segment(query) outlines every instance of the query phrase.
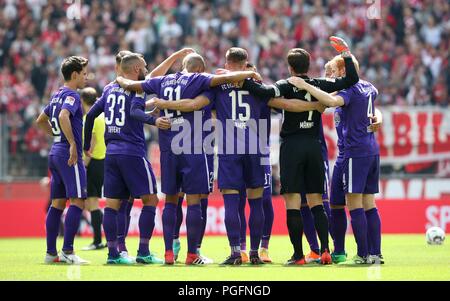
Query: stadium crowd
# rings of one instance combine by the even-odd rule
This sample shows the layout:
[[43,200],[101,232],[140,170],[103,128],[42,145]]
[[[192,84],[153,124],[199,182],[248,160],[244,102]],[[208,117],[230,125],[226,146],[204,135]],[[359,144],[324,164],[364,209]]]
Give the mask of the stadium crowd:
[[[327,43],[327,36],[338,35],[348,41],[360,63],[362,75],[375,84],[381,94],[377,105],[432,105],[448,107],[450,80],[449,64],[450,6],[448,0],[369,1],[341,0],[215,0],[211,1],[189,0],[120,0],[109,1],[97,0],[0,0],[0,119],[7,126],[9,155],[11,159],[10,174],[15,175],[31,175],[24,161],[35,165],[40,157],[43,165],[38,169],[35,176],[45,175],[48,142],[44,133],[37,130],[32,123],[53,91],[61,84],[59,73],[60,63],[64,57],[74,54],[89,57],[90,85],[100,90],[114,78],[114,56],[119,49],[127,49],[143,53],[151,69],[173,52],[183,46],[192,47],[205,56],[210,73],[223,66],[225,50],[234,45],[248,49],[251,60],[257,63],[258,69],[268,83],[288,76],[285,60],[286,51],[294,46],[308,49],[312,57],[311,76],[321,76],[325,62],[335,54]],[[380,12],[368,18],[368,7],[382,2]]]

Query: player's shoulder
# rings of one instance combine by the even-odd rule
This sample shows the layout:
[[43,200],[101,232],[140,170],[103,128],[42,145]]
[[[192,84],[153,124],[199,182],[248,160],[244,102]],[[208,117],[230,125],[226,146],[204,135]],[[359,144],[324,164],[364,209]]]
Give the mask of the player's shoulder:
[[71,90],[73,89],[65,88],[63,92],[61,96],[62,96],[63,102],[73,106],[75,103],[80,101],[80,96],[77,91]]
[[291,84],[286,80],[288,79],[282,79],[277,81],[276,80],[275,85],[280,86],[288,86]]

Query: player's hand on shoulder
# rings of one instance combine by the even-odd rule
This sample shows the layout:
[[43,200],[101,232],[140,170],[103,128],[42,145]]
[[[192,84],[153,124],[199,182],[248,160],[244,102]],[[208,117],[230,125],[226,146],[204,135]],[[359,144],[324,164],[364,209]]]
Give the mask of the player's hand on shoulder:
[[156,119],[155,124],[159,129],[166,130],[171,128],[171,126],[170,119],[166,117],[160,117]]
[[289,78],[288,77],[288,82],[298,88],[302,90],[306,89],[305,88],[306,83],[304,79],[303,79],[299,77],[293,76]]

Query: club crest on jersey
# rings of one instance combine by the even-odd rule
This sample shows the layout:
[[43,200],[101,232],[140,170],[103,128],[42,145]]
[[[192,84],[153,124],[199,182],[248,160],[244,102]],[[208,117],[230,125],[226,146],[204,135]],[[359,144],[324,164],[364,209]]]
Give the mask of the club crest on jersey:
[[71,96],[67,96],[65,99],[64,103],[68,104],[72,106],[73,106],[75,102],[75,98]]
[[335,112],[334,114],[334,118],[335,126],[337,127],[339,125],[340,121],[340,116],[338,112]]

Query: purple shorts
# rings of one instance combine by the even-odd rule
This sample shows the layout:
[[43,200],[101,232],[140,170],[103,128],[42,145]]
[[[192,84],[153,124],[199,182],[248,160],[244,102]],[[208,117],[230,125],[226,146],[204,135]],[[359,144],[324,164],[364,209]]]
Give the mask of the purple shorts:
[[76,165],[70,166],[67,164],[68,158],[58,156],[50,155],[48,161],[49,167],[51,174],[51,199],[61,199],[78,198],[85,199],[87,195],[86,171],[83,162],[80,157]]
[[379,186],[378,188],[379,180],[379,155],[375,155],[373,156],[365,157],[349,158],[345,158],[343,165],[344,181],[344,189],[345,193],[370,194],[374,194],[379,192]]
[[265,183],[265,174],[266,170],[265,165],[261,164],[262,155],[252,155],[244,154],[242,155],[227,155],[219,156],[218,177],[218,183],[219,189],[230,189],[241,190],[245,184],[245,188],[253,188],[264,187]]
[[181,191],[187,194],[207,194],[212,190],[211,175],[213,176],[214,170],[210,171],[211,159],[208,160],[207,154],[174,154],[170,151],[162,151],[160,156],[161,170],[161,180],[162,192],[168,195],[176,195]]
[[330,202],[331,205],[341,205],[345,206],[346,205],[346,201],[344,188],[343,183],[343,170],[344,160],[338,159],[335,164],[334,167],[331,181]]
[[131,196],[135,198],[138,198],[144,195],[155,194],[157,193],[156,179],[153,172],[151,165],[148,160],[144,157],[125,155],[106,155],[105,162],[104,193],[105,197],[115,199],[127,199]]

